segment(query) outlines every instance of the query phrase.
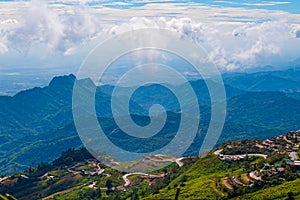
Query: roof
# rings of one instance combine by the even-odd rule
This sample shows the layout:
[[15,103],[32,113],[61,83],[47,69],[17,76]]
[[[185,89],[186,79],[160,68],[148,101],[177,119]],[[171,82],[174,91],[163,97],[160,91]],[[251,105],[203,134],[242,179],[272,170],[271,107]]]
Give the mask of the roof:
[[295,163],[294,161],[294,165],[296,166],[300,166],[300,163],[298,162]]
[[285,162],[289,163],[292,162],[290,159],[286,158],[285,159],[284,158]]
[[281,168],[277,168],[277,170],[280,172],[282,172],[286,169],[279,167]]

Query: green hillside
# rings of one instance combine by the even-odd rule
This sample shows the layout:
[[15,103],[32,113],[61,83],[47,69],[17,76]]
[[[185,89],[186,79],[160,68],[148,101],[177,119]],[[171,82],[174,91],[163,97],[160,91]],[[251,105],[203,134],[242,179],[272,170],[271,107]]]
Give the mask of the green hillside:
[[[288,199],[298,199],[300,195],[300,189],[298,185],[300,181],[300,167],[297,167],[297,161],[291,161],[299,156],[300,131],[296,132],[290,132],[285,136],[272,137],[265,140],[245,140],[225,143],[201,158],[197,157],[184,157],[179,161],[174,162],[162,169],[146,174],[141,173],[133,174],[125,171],[121,172],[103,165],[92,157],[90,153],[84,149],[66,151],[51,164],[40,163],[37,168],[31,168],[24,172],[16,173],[12,176],[4,177],[0,179],[0,194],[11,194],[19,199],[117,199],[175,199],[176,195],[178,199]],[[146,158],[154,164],[158,157],[153,156]]]
[[[21,92],[12,97],[0,96],[0,153],[0,174],[8,175],[16,171],[25,170],[31,165],[35,166],[41,162],[51,162],[67,149],[81,147],[82,143],[78,136],[72,117],[72,93],[73,85],[76,80],[74,74],[69,76],[55,77],[48,86],[41,88],[35,88]],[[286,94],[279,89],[272,92],[265,91],[249,92],[237,89],[232,86],[225,85],[227,97],[227,114],[225,124],[217,145],[225,141],[257,138],[262,139],[283,133],[289,130],[298,130],[300,121],[300,101],[289,96],[297,95],[297,91],[293,91]],[[151,142],[161,145],[169,141],[161,141],[165,139],[170,140],[176,131],[176,127],[170,125],[174,124],[178,125],[179,118],[175,116],[178,106],[171,93],[156,85],[149,85],[141,88],[132,98],[130,110],[134,114],[130,115],[138,125],[145,125],[150,123],[147,110],[154,103],[161,103],[169,112],[170,120],[161,134],[168,134],[167,138],[158,136]],[[201,114],[200,128],[201,132],[196,137],[193,143],[184,155],[188,156],[197,155],[210,121],[211,113],[209,93],[202,79],[190,82],[198,95]],[[113,141],[115,141],[111,130],[119,130],[111,117],[110,100],[113,86],[102,86],[97,88],[96,98],[97,102],[95,106],[99,121]],[[84,92],[82,96],[83,101],[91,95],[91,91],[96,87],[88,78],[78,81]],[[133,140],[129,141],[134,145],[128,145],[128,137],[118,143],[125,144],[124,149],[130,147],[132,151],[138,143]],[[188,114],[192,119],[195,105],[189,104],[189,99],[187,95],[187,108],[191,110]],[[175,89],[181,94],[186,95],[181,84]],[[127,108],[119,107],[120,112]],[[283,75],[290,77],[289,73]],[[95,130],[90,130],[91,135]]]
[[300,183],[300,179],[298,179],[293,181],[284,183],[282,185],[276,186],[258,191],[250,194],[246,194],[234,199],[246,199],[259,200],[263,199],[268,200],[284,200],[288,199],[288,195],[290,192],[290,196],[291,196],[295,199],[300,199],[300,189],[299,185]]

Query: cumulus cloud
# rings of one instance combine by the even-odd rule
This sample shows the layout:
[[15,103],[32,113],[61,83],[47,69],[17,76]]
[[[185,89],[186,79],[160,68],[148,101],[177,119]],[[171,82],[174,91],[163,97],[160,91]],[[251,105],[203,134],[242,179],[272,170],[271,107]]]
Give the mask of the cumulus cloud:
[[[187,17],[152,17],[157,16],[157,12],[167,12],[170,5],[160,7],[159,11],[148,10],[144,7],[137,10],[128,10],[129,13],[138,12],[137,16],[141,15],[148,17],[134,17],[128,20],[131,16],[127,11],[101,7],[97,8],[93,8],[86,6],[86,2],[79,5],[60,8],[61,4],[54,6],[50,6],[45,2],[38,0],[34,0],[29,3],[28,11],[24,12],[21,20],[10,19],[0,22],[0,26],[10,24],[18,27],[2,33],[0,28],[0,37],[5,34],[5,40],[0,41],[0,53],[4,53],[8,51],[7,44],[29,48],[39,45],[45,45],[49,50],[60,53],[65,56],[69,56],[77,53],[79,45],[87,42],[103,33],[108,34],[115,35],[132,30],[147,28],[160,28],[170,30],[191,38],[200,45],[204,45],[208,49],[209,57],[221,70],[239,70],[266,65],[270,64],[273,58],[280,56],[284,50],[285,41],[291,38],[300,38],[300,25],[293,25],[286,21],[279,21],[278,18],[282,18],[283,13],[273,12],[269,14],[266,12],[260,14],[260,11],[254,10],[244,10],[245,13],[241,14],[235,10],[227,8],[226,12],[220,8],[202,7],[194,10],[176,6],[180,12],[191,12],[193,14],[199,11],[199,16],[192,19]],[[221,12],[222,20],[217,22],[201,20],[205,16],[211,20],[217,20]],[[152,59],[155,52],[147,57]],[[231,21],[235,17],[240,21]],[[124,14],[124,19],[117,21]],[[107,22],[103,23],[101,16]],[[247,18],[248,14],[252,18]],[[97,11],[89,9],[98,9]],[[264,20],[268,17],[268,21]]]
[[289,34],[289,30],[291,29],[290,25],[284,22],[272,21],[274,22],[266,22],[258,24],[256,23],[249,23],[245,25],[239,27],[234,30],[232,34],[234,37],[238,37],[238,42],[234,49],[228,52],[227,53],[224,49],[220,50],[219,48],[226,48],[221,46],[222,47],[217,48],[211,52],[211,59],[215,61],[221,68],[228,70],[232,70],[255,67],[271,64],[272,59],[276,56],[280,56],[281,52],[286,40],[290,38]]
[[35,44],[46,44],[49,49],[61,52],[69,55],[71,53],[70,49],[74,49],[77,44],[81,43],[88,38],[95,37],[99,31],[101,27],[97,21],[89,15],[87,10],[78,8],[74,10],[74,14],[66,14],[60,15],[52,10],[47,6],[46,2],[36,0],[31,2],[29,8],[23,17],[24,21],[10,36],[10,40],[18,44],[22,44],[29,48],[31,46]]
[[196,22],[189,18],[167,18],[163,17],[157,18],[134,17],[127,22],[120,25],[116,25],[107,30],[112,34],[118,34],[129,31],[134,30],[146,28],[155,28],[166,29],[177,32],[180,34],[191,38],[198,42],[212,42],[216,40],[215,36],[218,32],[218,30],[209,27],[205,25],[200,22]]
[[[219,37],[215,36],[218,34],[218,30],[209,27],[205,25],[200,22],[196,22],[189,18],[168,18],[162,17],[156,18],[134,17],[127,22],[107,28],[105,32],[109,34],[116,35],[126,32],[134,30],[149,28],[166,29],[177,33],[183,37],[188,37],[200,44],[209,43],[209,45],[215,44]],[[141,64],[141,63],[158,61],[159,59],[163,59],[163,61],[167,61],[171,59],[166,56],[164,56],[161,52],[153,51],[144,52],[136,53],[130,57],[130,61],[137,65]],[[160,41],[159,44],[167,46],[171,41]],[[161,38],[147,38],[147,41],[151,40],[157,41],[161,40]],[[139,42],[139,37],[134,41]],[[140,41],[143,42],[143,40]]]
[[225,31],[217,25],[212,24],[211,26],[205,25],[199,22],[196,22],[188,18],[151,18],[132,18],[129,22],[114,26],[107,30],[112,34],[119,34],[127,31],[144,28],[162,28],[177,32],[182,35],[192,38],[197,44],[207,46],[209,59],[215,63],[220,69],[225,71],[242,70],[255,67],[263,67],[266,65],[272,64],[274,58],[280,56],[287,40],[291,38],[290,32],[292,28],[289,23],[282,21],[268,21],[260,23],[245,23],[240,25],[231,32]]

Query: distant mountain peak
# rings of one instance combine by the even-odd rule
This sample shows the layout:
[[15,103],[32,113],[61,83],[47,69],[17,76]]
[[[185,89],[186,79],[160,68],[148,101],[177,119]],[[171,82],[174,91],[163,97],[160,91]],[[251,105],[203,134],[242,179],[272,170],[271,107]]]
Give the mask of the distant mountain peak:
[[54,86],[65,85],[69,85],[69,84],[73,85],[76,79],[75,75],[73,74],[68,74],[70,75],[58,76],[55,77],[50,81],[49,86]]

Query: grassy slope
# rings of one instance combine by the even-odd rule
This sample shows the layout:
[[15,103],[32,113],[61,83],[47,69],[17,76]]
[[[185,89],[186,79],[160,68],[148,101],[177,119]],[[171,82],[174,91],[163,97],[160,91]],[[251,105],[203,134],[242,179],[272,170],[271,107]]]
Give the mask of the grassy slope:
[[243,195],[235,199],[246,199],[259,200],[263,199],[267,200],[282,199],[286,199],[287,197],[287,193],[291,191],[292,192],[293,192],[295,199],[300,199],[300,179],[296,179],[296,180],[290,182],[286,182],[280,185],[257,191],[257,192],[252,193]]
[[[151,195],[143,199],[174,199],[176,192],[176,186],[184,183],[184,186],[181,187],[180,192],[179,199],[219,199],[228,195],[226,192],[221,192],[220,187],[216,186],[217,179],[221,179],[225,177],[237,176],[245,172],[239,170],[243,165],[230,165],[219,160],[216,156],[212,155],[208,155],[206,158],[200,159],[183,173],[174,180],[166,187],[160,190],[159,194]],[[286,199],[289,191],[293,192],[295,199],[300,199],[300,179],[290,182],[286,182],[280,185],[260,190],[256,192],[246,194],[234,199],[253,199],[257,200],[266,199]],[[255,161],[251,163],[256,163],[259,159]]]
[[147,197],[144,199],[174,199],[176,191],[175,186],[184,183],[186,186],[181,187],[180,194],[180,199],[215,199],[218,197],[226,196],[226,193],[222,193],[220,190],[216,189],[215,183],[215,179],[224,177],[235,174],[239,174],[243,172],[235,170],[238,170],[234,167],[228,170],[229,165],[220,161],[215,155],[209,155],[204,158],[199,160],[194,164],[184,173],[170,183],[168,187],[162,189],[158,194]]
[[[177,186],[180,186],[180,192],[179,199],[218,199],[229,196],[220,181],[225,177],[238,176],[244,173],[241,169],[244,165],[244,163],[238,163],[234,162],[230,164],[219,160],[216,156],[211,153],[204,158],[199,159],[187,159],[182,161],[186,164],[175,173],[175,178],[165,187],[155,194],[151,194],[143,199],[174,199],[176,194]],[[53,194],[54,191],[60,191],[70,187],[62,187],[70,183],[70,179],[75,179],[71,185],[68,185],[71,187],[80,186],[75,189],[64,194],[56,196],[56,199],[81,199],[78,194],[90,193],[96,190],[90,189],[84,184],[93,181],[97,181],[97,187],[103,188],[107,179],[104,175],[100,177],[98,176],[89,178],[87,177],[74,177],[65,170],[56,169],[49,172],[52,175],[60,178],[56,181],[55,181],[48,187],[45,185],[44,189],[44,193]],[[264,189],[235,198],[236,200],[241,199],[284,199],[287,197],[287,193],[291,191],[294,193],[295,199],[300,199],[300,179],[297,180],[283,183],[282,185],[274,186],[270,188]],[[120,173],[118,173],[110,168],[106,168],[106,173],[113,174],[110,178],[115,186],[122,185],[123,181]],[[105,190],[102,190],[102,197],[109,197],[109,199],[121,199],[113,196],[108,196],[105,194]],[[135,175],[129,178],[134,183],[141,182]],[[128,188],[124,199],[128,199],[132,188]],[[174,162],[169,168],[177,168],[177,166]],[[42,185],[47,183],[43,180],[37,185],[42,186]],[[252,164],[262,160],[259,158],[252,162]],[[86,165],[79,167],[76,170],[88,167]],[[147,186],[146,190],[149,189],[146,182],[142,184]],[[32,185],[32,189],[38,186],[36,185]],[[34,196],[27,195],[27,197],[33,197]],[[59,188],[61,190],[55,190]],[[50,190],[54,190],[51,193]]]

